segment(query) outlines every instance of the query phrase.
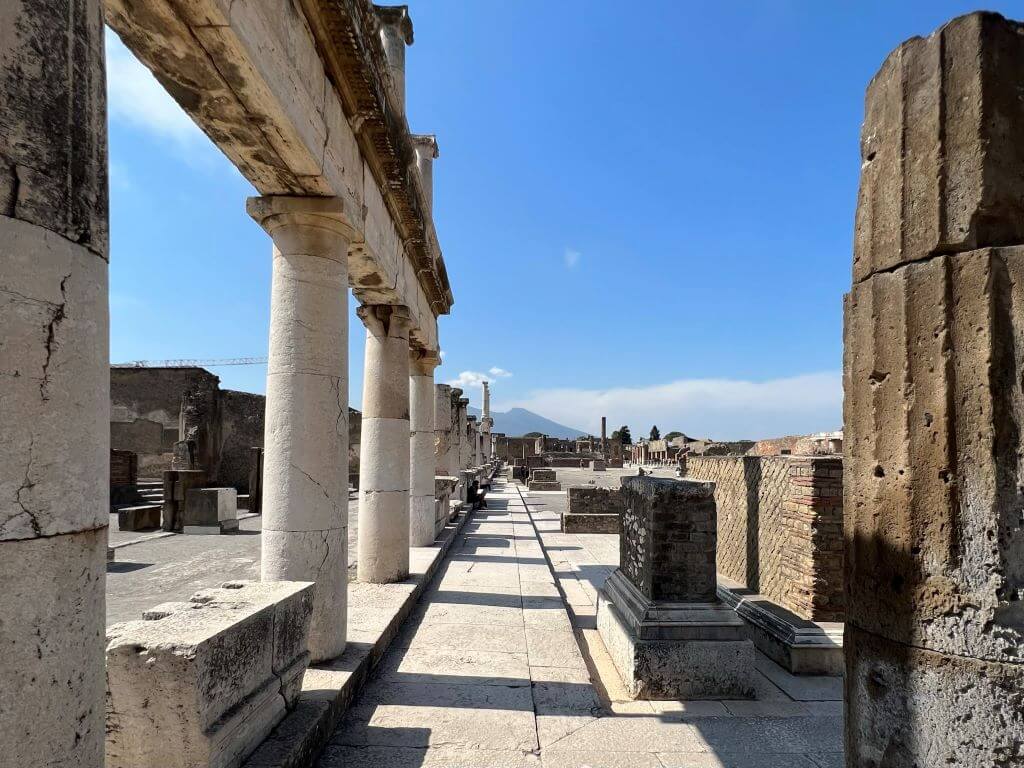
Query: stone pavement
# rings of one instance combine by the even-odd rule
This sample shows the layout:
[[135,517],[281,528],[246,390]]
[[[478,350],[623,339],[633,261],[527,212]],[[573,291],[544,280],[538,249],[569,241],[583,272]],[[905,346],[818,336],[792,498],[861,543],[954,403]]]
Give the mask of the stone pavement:
[[[592,645],[573,624],[519,487],[499,482],[488,498],[488,508],[477,512],[463,531],[449,559],[334,734],[319,764],[320,768],[442,768],[548,766],[722,768],[827,768],[842,766],[841,715],[835,702],[798,702],[763,675],[761,702],[616,702],[593,659],[581,652],[578,637],[589,654]],[[573,556],[593,576],[606,568],[608,542],[594,541],[594,550],[605,555]],[[549,527],[554,514],[549,505],[564,494],[542,494],[533,513],[539,528]],[[575,542],[549,540],[547,556],[577,551]]]
[[[122,532],[117,530],[117,514],[111,516],[109,543],[116,546],[116,561],[107,564],[106,597],[107,625],[141,618],[142,611],[166,601],[184,601],[200,589],[217,586],[226,581],[260,579],[261,520],[259,516],[240,520],[238,533],[215,535],[168,534],[163,532]],[[349,571],[350,581],[355,579],[358,500],[354,496],[349,499]]]

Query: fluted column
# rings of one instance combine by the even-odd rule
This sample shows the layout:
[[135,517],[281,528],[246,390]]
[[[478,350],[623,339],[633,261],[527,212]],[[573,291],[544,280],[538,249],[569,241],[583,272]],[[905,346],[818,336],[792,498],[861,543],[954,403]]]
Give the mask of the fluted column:
[[451,469],[449,455],[452,436],[452,388],[445,384],[436,384],[435,389],[435,403],[434,407],[435,431],[434,451],[435,471],[437,476],[451,476]]
[[862,161],[853,258],[853,284],[844,304],[844,475],[846,616],[845,627],[846,764],[849,768],[984,767],[1021,764],[1024,753],[1024,489],[1021,484],[1024,449],[1024,167],[1024,25],[988,12],[959,17],[926,38],[914,37],[892,52],[868,86],[861,140]]
[[441,361],[438,354],[432,351],[412,350],[410,357],[409,383],[410,387],[410,428],[409,451],[410,473],[409,522],[409,546],[429,546],[434,540],[436,515],[434,486],[435,468],[434,444],[435,436],[435,402],[434,371]]
[[103,23],[101,3],[21,0],[0,3],[0,436],[0,765],[63,768],[101,768],[104,761],[104,674],[105,580],[109,482],[109,365],[107,161]]
[[359,308],[358,314],[367,328],[364,373],[357,555],[357,572],[360,581],[372,583],[391,583],[406,580],[409,572],[409,492],[410,484],[409,339],[410,317],[407,307],[387,305],[368,305]]
[[348,311],[347,251],[351,233],[339,198],[272,196],[250,198],[247,207],[250,214],[274,240],[269,354],[265,419],[261,577],[264,581],[292,580],[316,582],[309,646],[313,661],[330,659],[344,651],[346,639],[347,591]]

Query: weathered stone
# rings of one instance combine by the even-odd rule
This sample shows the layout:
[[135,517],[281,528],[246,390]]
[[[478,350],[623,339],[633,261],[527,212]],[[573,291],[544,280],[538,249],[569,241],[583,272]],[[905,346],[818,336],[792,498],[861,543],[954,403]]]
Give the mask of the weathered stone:
[[951,21],[927,38],[912,38],[893,51],[868,86],[861,140],[862,168],[855,237],[854,280],[934,255],[1024,242],[1024,179],[1018,171],[1024,164],[1024,149],[1016,127],[1024,123],[1024,104],[1019,95],[1019,74],[1024,68],[1024,25],[991,13],[974,13]]
[[261,577],[268,581],[314,581],[316,592],[309,647],[314,662],[335,657],[344,651],[347,597],[347,389],[347,283],[348,245],[352,230],[344,218],[342,202],[333,198],[267,197],[249,199],[246,209],[274,240],[272,275],[270,337],[265,424]]
[[619,490],[594,487],[569,487],[568,492],[568,511],[561,516],[562,530],[567,533],[619,533],[621,529],[621,518],[624,511],[623,499]]
[[212,527],[221,530],[237,529],[237,491],[233,488],[200,488],[202,489],[188,489],[182,515],[182,524],[186,529],[192,526]]
[[198,766],[237,766],[260,743],[296,701],[309,659],[307,641],[314,596],[313,584],[292,582],[235,583],[195,594],[187,604],[166,604],[150,614],[151,619],[114,625],[108,629],[107,664],[108,691],[106,765],[112,768],[194,768]]
[[745,698],[753,696],[753,644],[747,639],[742,619],[717,599],[715,562],[716,518],[712,484],[639,476],[623,478],[621,493],[624,506],[620,539],[620,567],[609,577],[599,592],[597,627],[631,696],[647,698],[700,698],[719,696]]
[[144,504],[134,506],[122,507],[118,509],[118,529],[122,531],[137,531],[160,527],[162,504]]
[[436,353],[415,350],[410,356],[409,385],[409,416],[410,420],[409,455],[410,472],[409,493],[409,546],[421,547],[430,545],[434,540],[436,533],[435,456],[434,452],[435,430],[434,410],[436,397],[434,381],[434,370],[441,360]]
[[533,491],[561,491],[562,487],[560,482],[552,481],[541,481],[531,480],[528,484],[528,490]]

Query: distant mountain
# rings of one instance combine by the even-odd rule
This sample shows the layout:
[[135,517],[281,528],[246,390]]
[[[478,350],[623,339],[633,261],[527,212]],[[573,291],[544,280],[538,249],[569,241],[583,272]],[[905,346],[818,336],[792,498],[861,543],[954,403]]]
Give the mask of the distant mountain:
[[[493,432],[502,433],[508,436],[521,436],[531,432],[536,432],[553,437],[572,439],[585,436],[584,432],[558,423],[526,409],[520,408],[513,408],[506,412],[491,411],[491,416],[494,421]],[[468,410],[468,415],[475,415],[478,419],[482,416],[480,409],[470,406]]]

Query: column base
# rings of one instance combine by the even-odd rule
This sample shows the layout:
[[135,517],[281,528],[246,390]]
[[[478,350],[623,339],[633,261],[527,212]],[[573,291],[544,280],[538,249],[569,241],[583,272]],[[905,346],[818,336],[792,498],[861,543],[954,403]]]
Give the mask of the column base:
[[846,765],[852,768],[915,768],[926,765],[950,765],[977,768],[1024,763],[1024,664],[1001,663],[948,655],[903,645],[863,631],[846,623]]
[[597,628],[629,694],[635,698],[651,699],[754,698],[754,650],[752,642],[746,638],[743,623],[731,609],[719,603],[656,603],[647,599],[617,570],[608,579],[598,594]]

